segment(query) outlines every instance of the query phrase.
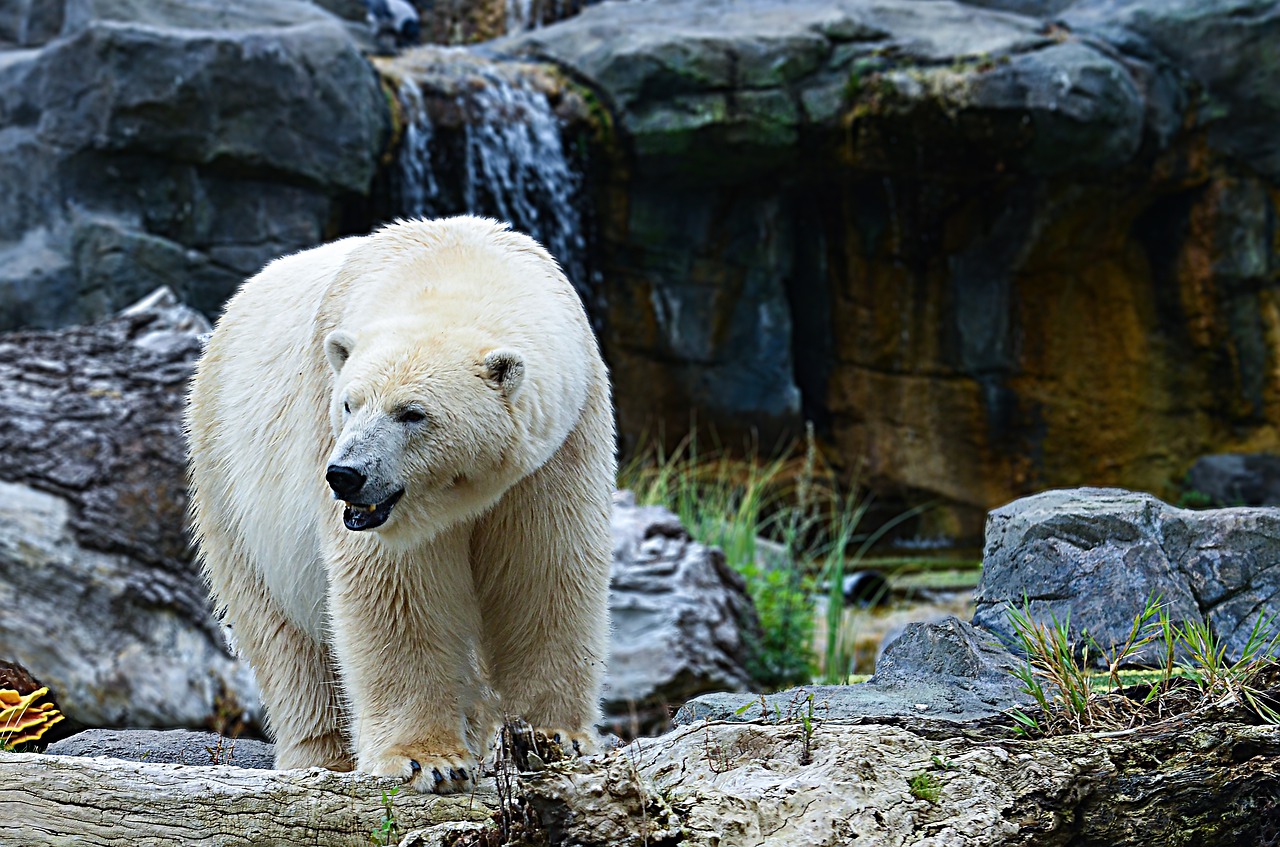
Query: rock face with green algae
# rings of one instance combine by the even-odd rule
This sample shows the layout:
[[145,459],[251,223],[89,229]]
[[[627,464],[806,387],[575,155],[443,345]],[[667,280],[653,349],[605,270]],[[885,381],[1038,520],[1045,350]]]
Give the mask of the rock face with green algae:
[[592,5],[576,18],[498,43],[498,49],[563,64],[615,111],[614,130],[594,177],[603,343],[617,383],[621,432],[628,445],[659,433],[674,444],[695,423],[729,445],[752,431],[763,446],[798,435],[810,419],[849,478],[870,486],[888,511],[933,502],[917,532],[979,539],[986,510],[1046,486],[1113,485],[1172,495],[1175,483],[1202,453],[1280,448],[1280,247],[1275,120],[1280,79],[1273,46],[1280,38],[1280,12],[1274,2],[992,0],[973,5],[939,0],[655,1]]

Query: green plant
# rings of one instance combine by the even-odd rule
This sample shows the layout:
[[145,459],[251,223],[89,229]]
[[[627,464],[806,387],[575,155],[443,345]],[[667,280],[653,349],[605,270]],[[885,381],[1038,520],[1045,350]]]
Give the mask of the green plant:
[[1188,489],[1181,492],[1175,505],[1180,508],[1201,510],[1212,508],[1215,504],[1213,497],[1205,492],[1193,489]]
[[[749,671],[764,687],[775,689],[813,681],[818,657],[814,652],[814,595],[821,585],[827,586],[826,638],[822,646],[823,682],[846,683],[852,668],[853,651],[843,629],[843,578],[885,534],[927,507],[912,508],[867,535],[859,530],[872,501],[853,490],[843,490],[822,459],[811,424],[802,443],[773,458],[764,460],[749,450],[746,458],[732,458],[720,450],[700,454],[697,438],[690,436],[668,454],[659,443],[623,467],[619,475],[619,487],[630,488],[641,505],[662,504],[672,509],[696,540],[720,547],[729,565],[742,575],[760,618],[761,634],[753,649]],[[776,542],[785,553],[768,558],[758,549],[760,537]]]
[[382,791],[383,817],[379,825],[370,834],[370,842],[381,847],[385,847],[398,843],[400,832],[393,808],[393,800],[399,790],[397,787]]
[[803,728],[802,741],[802,751],[800,759],[800,765],[809,765],[812,761],[812,738],[816,723],[814,713],[814,695],[810,691],[805,699],[805,707],[800,716],[801,723]]
[[1207,702],[1236,702],[1251,710],[1267,723],[1280,725],[1280,711],[1263,697],[1257,681],[1273,668],[1280,639],[1280,627],[1276,627],[1276,615],[1259,614],[1237,661],[1228,661],[1226,657],[1228,647],[1218,639],[1207,622],[1195,621],[1184,624],[1178,635],[1189,657],[1181,664],[1185,674],[1194,681]]
[[927,771],[921,771],[908,780],[909,790],[912,796],[931,803],[936,802],[940,795],[942,784],[940,779]]
[[633,490],[640,505],[662,504],[673,510],[694,538],[703,543],[721,548],[727,563],[743,577],[760,619],[761,635],[753,646],[749,670],[766,688],[810,681],[812,674],[813,613],[810,592],[812,580],[792,557],[784,563],[762,561],[757,554],[757,537],[774,534],[786,546],[808,528],[808,520],[800,516],[801,505],[785,503],[785,495],[796,491],[797,486],[788,486],[787,457],[763,460],[753,455],[741,460],[721,453],[700,454],[696,438],[688,438],[669,454],[659,445],[620,470],[619,486]]
[[[1095,716],[1091,696],[1092,687],[1089,674],[1082,669],[1088,658],[1086,645],[1081,663],[1077,664],[1069,634],[1070,628],[1069,620],[1059,621],[1055,614],[1048,625],[1032,617],[1029,600],[1025,598],[1022,608],[1009,608],[1008,616],[1014,630],[1016,644],[1027,657],[1027,664],[1014,670],[1014,674],[1023,684],[1023,690],[1033,697],[1046,719],[1065,722],[1078,731],[1093,725]],[[1049,732],[1052,727],[1041,727],[1037,721],[1020,710],[1013,710],[1019,733]]]
[[1123,644],[1106,649],[1085,632],[1085,637],[1107,664],[1108,679],[1114,688],[1121,688],[1120,668],[1129,664],[1142,649],[1160,637],[1171,638],[1171,630],[1152,625],[1153,621],[1158,621],[1164,607],[1158,594],[1150,594],[1141,610],[1134,618],[1130,631]]
[[[1217,637],[1209,623],[1200,620],[1175,624],[1157,595],[1148,598],[1123,643],[1104,648],[1086,632],[1078,656],[1069,635],[1069,620],[1060,622],[1051,614],[1049,624],[1034,619],[1026,597],[1021,608],[1009,608],[1008,616],[1015,633],[1014,643],[1027,657],[1026,664],[1012,671],[1039,706],[1039,719],[1016,708],[1010,712],[1017,734],[1028,736],[1132,725],[1179,711],[1234,704],[1250,710],[1266,723],[1280,724],[1280,709],[1264,687],[1277,673],[1276,659],[1280,636],[1276,615],[1259,614],[1237,661],[1227,659],[1228,646]],[[1133,664],[1144,647],[1157,644],[1160,666],[1141,683],[1148,689],[1140,696],[1128,696],[1120,668]],[[1106,661],[1107,672],[1095,675],[1087,671],[1090,646]]]

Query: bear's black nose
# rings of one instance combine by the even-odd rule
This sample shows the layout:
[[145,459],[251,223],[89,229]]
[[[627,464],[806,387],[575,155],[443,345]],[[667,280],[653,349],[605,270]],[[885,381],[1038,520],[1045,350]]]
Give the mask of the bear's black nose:
[[342,499],[351,502],[363,486],[366,480],[365,475],[350,467],[335,465],[330,465],[327,469],[326,480],[337,496]]

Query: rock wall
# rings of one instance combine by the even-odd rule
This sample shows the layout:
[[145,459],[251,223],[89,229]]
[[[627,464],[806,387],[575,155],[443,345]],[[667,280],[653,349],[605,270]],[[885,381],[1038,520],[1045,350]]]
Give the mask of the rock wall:
[[[477,50],[466,60],[512,54],[556,66],[549,107],[570,121],[566,161],[591,160],[577,208],[586,245],[579,276],[615,376],[621,429],[630,448],[655,435],[677,442],[694,423],[726,444],[786,442],[812,420],[846,476],[870,486],[887,509],[937,502],[914,532],[978,538],[985,510],[1046,486],[1119,485],[1169,496],[1194,460],[1205,453],[1279,449],[1280,141],[1279,6],[1272,0],[793,0],[655,0],[619,3],[454,1],[431,6],[428,33],[452,42],[535,27]],[[145,4],[130,0],[0,0],[0,329],[57,326],[100,318],[163,283],[210,316],[240,280],[276,257],[398,214],[388,145],[413,129],[361,52],[359,4],[345,0]],[[423,88],[439,175],[456,170],[475,127],[449,128],[464,98]],[[458,211],[449,181],[423,209]],[[513,125],[510,103],[484,119]]]
[[212,316],[243,278],[278,256],[369,225],[359,214],[390,132],[390,110],[378,79],[344,22],[305,0],[145,3],[126,0],[0,1],[0,222],[0,330],[24,326],[48,328],[105,317],[160,285],[169,285],[187,302]]
[[1280,6],[1273,2],[918,2],[657,0],[588,8],[576,18],[502,43],[503,49],[556,61],[593,86],[616,117],[595,173],[605,348],[617,383],[622,431],[631,440],[657,432],[679,439],[693,419],[728,443],[755,428],[766,446],[815,420],[847,474],[898,502],[938,501],[920,531],[978,537],[986,509],[1042,487],[1116,483],[1168,495],[1195,458],[1207,451],[1278,447],[1276,353],[1280,321],[1277,209],[1280,147],[1271,131],[1280,110],[1280,66],[1270,45],[1280,36]]

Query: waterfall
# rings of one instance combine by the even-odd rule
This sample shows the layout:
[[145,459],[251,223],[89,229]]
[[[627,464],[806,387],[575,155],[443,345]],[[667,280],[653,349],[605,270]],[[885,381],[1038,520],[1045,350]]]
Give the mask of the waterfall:
[[422,48],[396,60],[400,100],[405,112],[405,127],[397,166],[396,215],[407,217],[436,217],[467,212],[497,218],[538,239],[559,261],[574,285],[585,294],[585,241],[580,199],[582,179],[566,154],[562,127],[548,96],[547,74],[534,66],[488,61],[460,48]]
[[424,100],[420,86],[411,81],[405,81],[399,88],[399,98],[410,118],[406,123],[398,161],[400,174],[399,182],[401,214],[408,217],[423,216],[428,208],[429,199],[439,195],[439,188],[430,165],[430,147],[433,133],[431,124],[426,115]]
[[508,0],[507,5],[506,32],[511,34],[535,28],[539,22],[535,17],[534,0]]
[[576,15],[586,3],[582,0],[507,0],[506,29],[508,35],[537,28]]

